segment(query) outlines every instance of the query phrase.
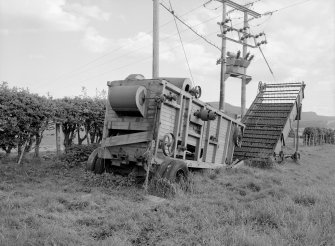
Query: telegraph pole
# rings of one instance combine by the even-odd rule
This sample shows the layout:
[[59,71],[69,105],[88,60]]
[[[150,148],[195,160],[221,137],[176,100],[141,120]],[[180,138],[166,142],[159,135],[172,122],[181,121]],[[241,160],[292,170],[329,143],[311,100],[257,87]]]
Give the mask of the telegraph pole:
[[159,0],[153,0],[153,55],[152,74],[152,78],[158,78],[159,76]]
[[[230,77],[238,78],[242,80],[241,87],[241,116],[245,115],[246,111],[246,86],[251,80],[251,76],[246,75],[246,70],[254,56],[253,55],[249,57],[249,53],[247,53],[247,47],[255,48],[259,48],[260,45],[268,43],[264,40],[259,43],[258,38],[265,36],[264,32],[256,35],[251,35],[248,24],[248,15],[257,18],[261,16],[260,14],[244,6],[238,4],[230,0],[215,0],[222,3],[223,7],[222,18],[222,22],[219,22],[221,33],[217,35],[222,38],[221,57],[216,63],[221,65],[220,84],[220,98],[219,109],[225,112],[225,80]],[[226,6],[227,6],[244,13],[244,21],[243,28],[239,29],[235,28],[232,24],[228,25],[231,20],[226,18]],[[237,43],[243,46],[242,56],[240,56],[240,51],[236,53],[228,52],[226,57],[226,40]],[[238,39],[229,38],[226,34],[229,32],[236,32],[238,36]],[[248,39],[254,39],[254,45],[248,43]]]
[[[245,115],[246,111],[246,72],[247,68],[245,67],[244,66],[243,73],[241,87],[241,118]],[[246,58],[247,52],[247,39],[246,37],[243,41],[243,53],[242,51],[243,58]],[[245,30],[248,28],[248,16],[247,12],[244,12],[244,24],[243,26]]]
[[[223,34],[222,39],[221,52],[221,60],[220,58],[221,65],[220,84],[220,95],[219,110],[223,111],[224,113],[225,109],[225,84],[226,64],[226,36],[227,35]],[[225,23],[226,21],[226,3],[224,0],[222,3],[222,23]],[[224,34],[225,29],[224,25],[223,27],[222,34],[223,32]]]

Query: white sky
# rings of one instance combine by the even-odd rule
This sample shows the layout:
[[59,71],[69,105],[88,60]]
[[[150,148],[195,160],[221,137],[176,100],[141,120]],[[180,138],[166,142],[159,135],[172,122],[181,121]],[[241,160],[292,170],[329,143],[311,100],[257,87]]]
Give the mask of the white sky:
[[[82,85],[86,87],[90,95],[94,95],[96,90],[106,89],[106,81],[123,79],[130,74],[138,73],[151,78],[152,0],[132,1],[108,0],[0,0],[0,81],[7,81],[10,86],[28,87],[31,91],[44,95],[48,92],[55,97],[80,95]],[[283,0],[279,1],[269,0],[260,0],[251,8],[260,13],[282,9],[271,16],[266,16],[250,22],[251,32],[256,34],[265,30],[267,36],[268,44],[262,47],[278,82],[306,81],[305,98],[302,111],[314,111],[321,115],[335,115],[335,0]],[[220,55],[219,51],[201,40],[179,23],[178,24],[196,85],[200,85],[203,90],[202,101],[219,101],[219,67],[216,62]],[[173,77],[190,77],[172,16],[160,7],[160,76]],[[220,14],[222,10],[219,3],[214,1],[205,7],[200,7],[206,0],[171,0],[175,12],[202,34],[215,43],[220,44],[220,39],[215,35],[220,32],[217,23],[221,18]],[[247,107],[251,104],[257,94],[258,81],[273,82],[273,79],[259,51],[255,49],[250,52],[256,56],[247,72],[254,78],[247,87]],[[226,101],[234,105],[240,105],[240,80],[229,78],[226,82]],[[234,26],[241,26],[241,14],[234,13],[230,15]],[[228,41],[227,50],[236,52],[240,47]],[[235,0],[240,4],[246,4],[249,0]],[[295,3],[302,3],[291,7],[284,8]],[[186,15],[182,14],[198,8]]]

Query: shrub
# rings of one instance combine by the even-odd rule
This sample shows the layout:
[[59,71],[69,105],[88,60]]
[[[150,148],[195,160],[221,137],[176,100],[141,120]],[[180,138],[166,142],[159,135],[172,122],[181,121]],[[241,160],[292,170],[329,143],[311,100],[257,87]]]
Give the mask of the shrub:
[[61,160],[67,162],[69,165],[69,167],[73,167],[79,165],[83,162],[87,161],[89,156],[94,150],[100,146],[99,144],[92,144],[90,145],[73,145],[67,148],[65,153],[61,156]]

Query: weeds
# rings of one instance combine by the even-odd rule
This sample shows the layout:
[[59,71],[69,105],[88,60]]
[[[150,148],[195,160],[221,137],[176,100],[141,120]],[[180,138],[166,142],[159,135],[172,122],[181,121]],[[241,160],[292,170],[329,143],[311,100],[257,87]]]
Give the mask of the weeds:
[[305,206],[311,206],[315,205],[315,204],[317,200],[315,196],[308,194],[299,194],[293,197],[293,201],[297,204]]
[[155,177],[151,179],[148,186],[148,190],[149,194],[161,197],[170,199],[175,197],[177,193],[177,189],[176,184],[171,182],[168,180],[164,178],[157,178]]
[[255,158],[247,160],[244,161],[246,166],[254,167],[257,168],[266,169],[270,169],[274,167],[275,165],[275,160],[271,157],[267,157],[265,158]]
[[179,194],[179,195],[183,195],[187,193],[192,194],[196,193],[196,183],[194,178],[194,174],[190,173],[189,174],[187,178],[181,178],[179,182],[178,183],[172,182],[164,178],[153,177],[150,181],[148,186],[148,190],[149,194],[165,198],[171,199],[175,197]]
[[153,204],[144,199],[144,189],[130,178],[110,174],[96,175],[87,173],[80,167],[68,168],[61,163],[50,161],[35,165],[33,161],[25,166],[18,166],[13,163],[0,165],[0,245],[158,245],[252,245],[256,246],[275,245],[335,245],[335,179],[333,174],[335,153],[328,148],[329,156],[321,155],[323,150],[318,150],[318,155],[302,155],[303,166],[287,165],[274,168],[255,168],[246,166],[238,169],[214,170],[203,173],[190,173],[189,179],[183,180],[178,184],[172,184],[165,180],[152,179],[150,184],[154,195],[169,197],[168,201]]

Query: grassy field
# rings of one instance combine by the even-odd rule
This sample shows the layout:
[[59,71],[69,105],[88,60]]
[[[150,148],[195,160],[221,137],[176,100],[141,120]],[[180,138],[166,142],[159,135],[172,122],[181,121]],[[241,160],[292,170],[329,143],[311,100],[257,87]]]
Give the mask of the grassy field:
[[160,202],[153,202],[147,198],[141,184],[136,184],[130,179],[109,175],[96,176],[85,172],[82,168],[67,169],[58,161],[45,161],[38,163],[31,161],[22,166],[12,163],[0,163],[0,245],[177,245],[327,245],[335,245],[335,146],[326,145],[319,147],[305,147],[301,149],[302,159],[299,165],[289,160],[282,165],[277,165],[271,169],[245,168],[192,173],[191,189],[177,189],[176,197]]

